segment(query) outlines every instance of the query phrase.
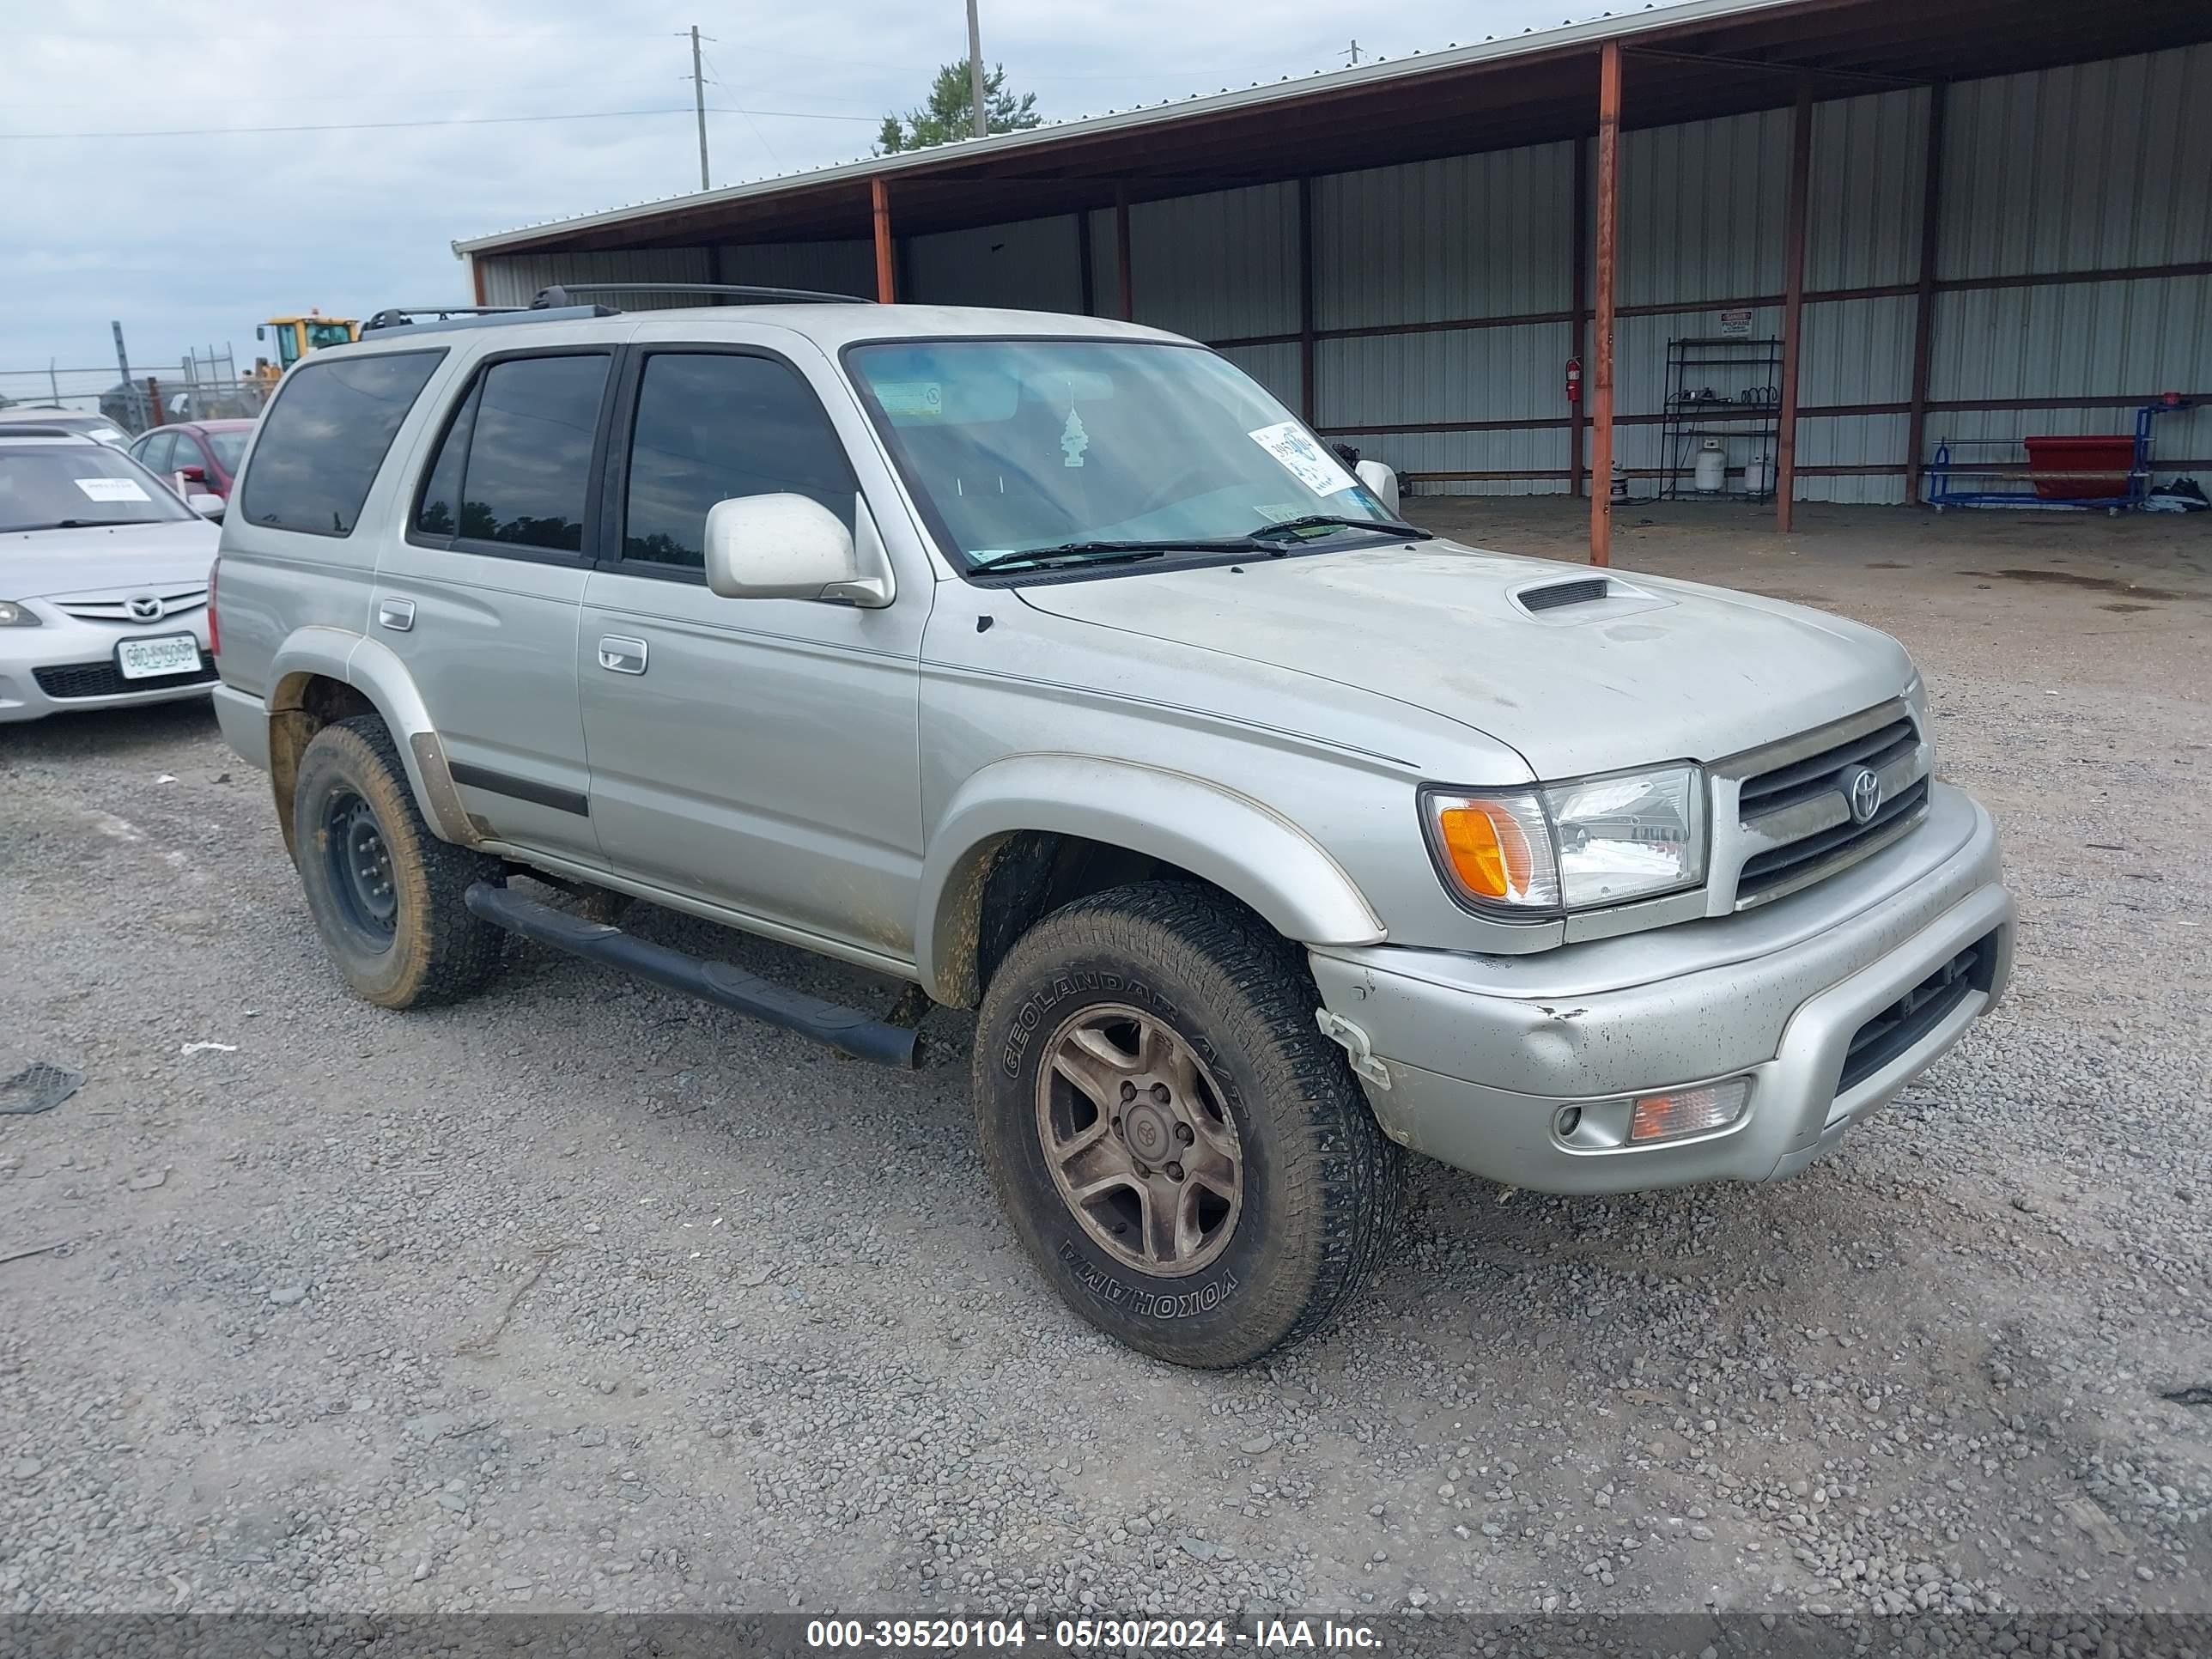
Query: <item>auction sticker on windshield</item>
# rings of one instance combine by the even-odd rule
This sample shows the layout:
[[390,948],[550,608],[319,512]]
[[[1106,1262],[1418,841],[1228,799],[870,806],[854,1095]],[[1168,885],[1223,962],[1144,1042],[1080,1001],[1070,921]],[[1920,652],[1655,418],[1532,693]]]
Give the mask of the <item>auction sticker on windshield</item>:
[[124,678],[133,680],[176,675],[197,671],[201,665],[197,638],[189,633],[160,637],[119,641],[117,647],[117,668]]
[[145,502],[151,500],[140,484],[133,478],[96,477],[73,480],[77,488],[90,500],[103,502]]
[[1357,481],[1294,422],[1286,422],[1249,432],[1249,436],[1317,495],[1326,496],[1356,487]]

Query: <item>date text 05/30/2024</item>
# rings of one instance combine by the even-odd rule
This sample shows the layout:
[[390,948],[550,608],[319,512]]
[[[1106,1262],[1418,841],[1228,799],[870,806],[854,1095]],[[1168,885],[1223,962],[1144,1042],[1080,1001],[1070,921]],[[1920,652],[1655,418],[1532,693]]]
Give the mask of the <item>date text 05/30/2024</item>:
[[808,1647],[825,1650],[1023,1650],[1031,1644],[1066,1651],[1149,1650],[1167,1650],[1239,1648],[1257,1651],[1310,1650],[1376,1650],[1382,1645],[1377,1632],[1363,1625],[1301,1619],[1259,1620],[1238,1628],[1224,1620],[1092,1618],[1060,1619],[1048,1625],[1018,1619],[810,1620],[805,1630]]

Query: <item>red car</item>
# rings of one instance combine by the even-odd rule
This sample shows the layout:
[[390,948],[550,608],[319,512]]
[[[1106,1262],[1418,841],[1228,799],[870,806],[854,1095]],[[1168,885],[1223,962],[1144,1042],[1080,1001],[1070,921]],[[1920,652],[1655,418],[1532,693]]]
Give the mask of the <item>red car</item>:
[[186,485],[227,499],[255,422],[251,419],[218,419],[160,426],[149,430],[131,444],[130,453],[154,472],[167,480],[181,475]]

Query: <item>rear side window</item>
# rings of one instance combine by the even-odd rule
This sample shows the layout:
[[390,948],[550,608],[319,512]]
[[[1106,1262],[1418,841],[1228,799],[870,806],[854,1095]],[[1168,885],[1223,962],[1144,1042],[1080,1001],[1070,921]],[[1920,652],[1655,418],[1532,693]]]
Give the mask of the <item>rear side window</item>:
[[246,520],[256,526],[334,537],[349,536],[396,433],[444,353],[424,350],[309,362],[297,369],[266,416],[243,490],[242,505]]
[[596,431],[611,360],[605,353],[510,359],[494,362],[481,373],[448,426],[426,479],[414,522],[417,534],[557,552],[580,552]]
[[777,361],[743,355],[664,352],[647,357],[639,392],[629,465],[623,558],[697,569],[702,566],[707,512],[719,501],[763,494],[794,493],[817,501],[852,528],[857,485],[841,441],[812,391],[795,371]]

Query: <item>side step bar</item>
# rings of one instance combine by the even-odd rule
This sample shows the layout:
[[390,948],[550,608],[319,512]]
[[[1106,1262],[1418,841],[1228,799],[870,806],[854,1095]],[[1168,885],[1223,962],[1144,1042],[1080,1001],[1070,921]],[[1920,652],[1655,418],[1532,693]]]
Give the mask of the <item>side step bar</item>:
[[465,902],[473,914],[522,937],[815,1039],[854,1058],[909,1070],[919,1066],[916,1031],[772,982],[726,963],[703,960],[525,898],[507,888],[480,881],[466,889]]

